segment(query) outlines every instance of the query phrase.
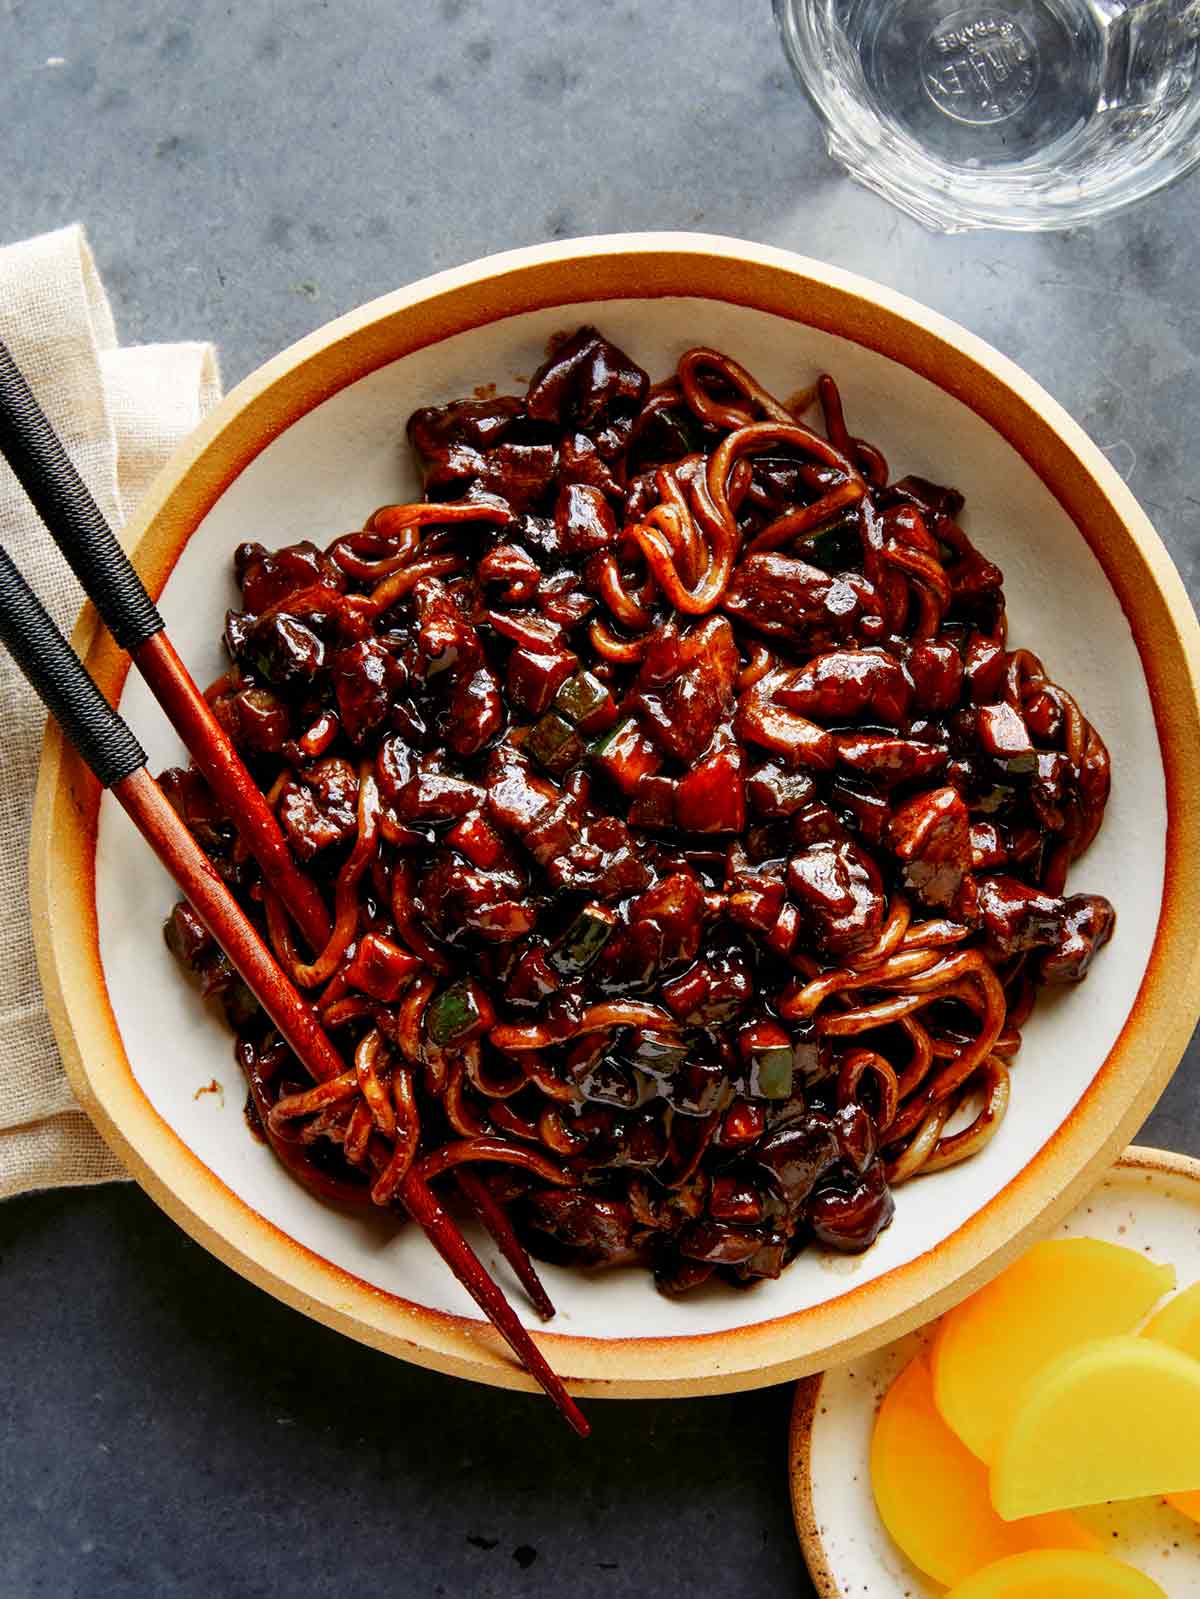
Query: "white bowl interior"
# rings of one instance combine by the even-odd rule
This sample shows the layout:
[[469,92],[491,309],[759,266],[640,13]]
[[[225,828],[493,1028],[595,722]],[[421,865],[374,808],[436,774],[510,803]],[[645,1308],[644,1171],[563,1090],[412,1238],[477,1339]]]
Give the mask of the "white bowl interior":
[[[851,429],[882,447],[895,475],[911,471],[958,486],[967,497],[965,528],[1005,573],[1012,643],[1026,645],[1075,693],[1113,752],[1114,792],[1100,837],[1072,875],[1072,885],[1106,894],[1119,909],[1116,935],[1083,988],[1042,997],[1015,1067],[1011,1109],[1000,1133],[976,1160],[898,1191],[896,1222],[863,1257],[803,1256],[777,1280],[745,1293],[716,1287],[676,1303],[658,1294],[644,1270],[591,1274],[547,1267],[547,1282],[560,1311],[555,1331],[598,1338],[705,1334],[772,1319],[831,1299],[932,1249],[1001,1191],[1067,1117],[1109,1051],[1129,1011],[1151,950],[1163,887],[1166,808],[1163,770],[1145,676],[1121,606],[1079,531],[1021,456],[969,408],[905,367],[856,344],[753,309],[683,297],[582,304],[511,317],[415,352],[342,390],[276,438],[227,489],[184,549],[159,602],[175,644],[203,684],[226,666],[220,639],[225,609],[236,601],[231,552],[246,537],[271,546],[307,537],[321,544],[356,526],[381,502],[417,497],[418,485],[403,433],[409,412],[492,384],[517,391],[543,358],[548,335],[592,320],[658,378],[667,374],[684,348],[701,341],[732,353],[776,393],[788,396],[828,369],[841,385]],[[192,1151],[249,1206],[300,1243],[368,1283],[428,1307],[471,1315],[471,1304],[417,1231],[346,1219],[304,1193],[248,1133],[242,1119],[243,1086],[222,1020],[185,983],[158,931],[176,895],[113,799],[104,796],[95,865],[100,950],[111,1001],[136,1079],[156,1110]],[[134,673],[120,703],[150,753],[152,770],[183,761],[183,750]],[[215,1080],[222,1093],[197,1091]]]

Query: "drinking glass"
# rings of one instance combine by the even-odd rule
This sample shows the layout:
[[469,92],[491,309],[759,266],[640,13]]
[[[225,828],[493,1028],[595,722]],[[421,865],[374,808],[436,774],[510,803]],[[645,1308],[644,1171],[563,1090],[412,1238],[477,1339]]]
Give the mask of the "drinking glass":
[[1030,230],[1067,227],[1095,220],[1180,178],[1200,162],[1200,0],[814,0],[774,0],[776,16],[790,62],[824,122],[829,151],[853,176],[932,228],[952,233],[975,226]]

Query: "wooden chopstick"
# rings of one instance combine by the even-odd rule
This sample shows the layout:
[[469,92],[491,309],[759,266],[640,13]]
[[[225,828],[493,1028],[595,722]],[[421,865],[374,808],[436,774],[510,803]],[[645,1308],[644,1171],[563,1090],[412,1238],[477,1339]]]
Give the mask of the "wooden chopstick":
[[[239,834],[307,938],[320,934],[312,949],[319,954],[332,927],[325,907],[312,881],[296,870],[272,810],[183,664],[163,629],[132,650],[132,659],[235,824]],[[482,1179],[463,1169],[455,1174],[457,1184],[500,1249],[543,1319],[554,1316],[554,1307],[523,1245]],[[288,861],[285,869],[276,856],[276,844]],[[302,897],[294,896],[293,884],[306,890]],[[270,857],[274,870],[266,869]]]
[[464,1165],[455,1173],[458,1185],[488,1232],[511,1266],[542,1319],[548,1321],[556,1315],[555,1309],[524,1247],[516,1236],[511,1219],[501,1203],[496,1199],[484,1178]]
[[[315,955],[323,949],[331,933],[331,919],[315,883],[298,869],[273,811],[169,639],[161,615],[66,452],[6,346],[0,340],[0,449],[119,646],[125,648],[208,784]],[[462,1171],[455,1178],[544,1319],[554,1316],[554,1307],[522,1243],[483,1182]]]
[[330,918],[314,883],[299,872],[274,814],[265,804],[253,804],[257,788],[229,739],[164,634],[163,620],[4,344],[0,340],[0,450],[117,643],[130,654],[228,815],[237,818],[238,831],[315,952],[329,937]]
[[[144,765],[113,786],[111,790],[182,889],[193,908],[316,1082],[341,1075],[347,1068],[311,1009],[271,954]],[[443,1258],[575,1429],[585,1437],[589,1426],[498,1288],[486,1272],[428,1184],[412,1168],[398,1191],[405,1208],[420,1224]]]
[[[64,732],[103,785],[109,788],[187,897],[199,917],[294,1052],[318,1082],[343,1073],[346,1067],[311,1009],[264,944],[147,769],[145,753],[125,722],[108,704],[6,554],[0,548],[0,638]],[[473,1298],[575,1430],[586,1437],[590,1427],[499,1289],[423,1179],[412,1170],[399,1189],[402,1202]]]

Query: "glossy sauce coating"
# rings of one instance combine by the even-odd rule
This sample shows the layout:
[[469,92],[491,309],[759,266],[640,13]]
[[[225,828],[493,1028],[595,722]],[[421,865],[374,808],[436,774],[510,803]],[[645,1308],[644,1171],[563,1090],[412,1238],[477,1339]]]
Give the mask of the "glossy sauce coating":
[[[530,1247],[561,1259],[649,1264],[666,1290],[774,1276],[807,1241],[857,1251],[892,1220],[892,1185],[973,1154],[1002,1122],[1020,1026],[1042,981],[1078,981],[1112,931],[1113,909],[1097,895],[1064,895],[1066,868],[1099,826],[1110,780],[1104,743],[1030,652],[1007,650],[1001,573],[969,543],[958,493],[911,477],[892,482],[880,451],[850,436],[833,380],[821,378],[822,434],[717,351],[691,350],[661,385],[592,328],[563,340],[520,397],[457,401],[409,419],[427,501],[386,507],[323,551],[307,541],[272,552],[248,542],[236,554],[242,604],[225,627],[232,668],[209,693],[214,710],[261,780],[293,852],[329,905],[333,932],[320,950],[305,946],[197,773],[163,779],[182,815],[356,1064],[341,1088],[317,1094],[181,906],[167,935],[210,992],[224,993],[263,1116],[301,1170],[388,1205],[405,1173],[477,1169]],[[381,1177],[365,1159],[373,1139],[394,1151]],[[946,1121],[963,1102],[979,1106],[968,1127],[947,1133]]]

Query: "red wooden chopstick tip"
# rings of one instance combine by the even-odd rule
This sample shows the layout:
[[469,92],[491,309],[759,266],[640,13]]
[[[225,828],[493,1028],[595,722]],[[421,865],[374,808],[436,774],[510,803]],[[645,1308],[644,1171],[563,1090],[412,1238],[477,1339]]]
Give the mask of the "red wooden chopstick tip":
[[[172,874],[198,914],[316,1082],[332,1080],[346,1068],[312,1010],[270,954],[225,885],[144,766],[112,787],[112,792]],[[400,1198],[460,1281],[511,1347],[518,1358],[580,1435],[587,1436],[589,1426],[506,1299],[423,1178],[411,1170],[400,1190]]]
[[526,1370],[533,1376],[580,1437],[590,1435],[590,1425],[560,1379],[555,1373],[497,1285],[492,1280],[427,1183],[416,1172],[411,1170],[401,1189],[401,1201],[430,1238],[458,1279],[510,1346]]
[[493,1194],[486,1181],[468,1167],[462,1166],[456,1172],[458,1184],[523,1286],[534,1307],[543,1320],[551,1320],[556,1314],[555,1307],[527,1252],[517,1236],[508,1214]]

